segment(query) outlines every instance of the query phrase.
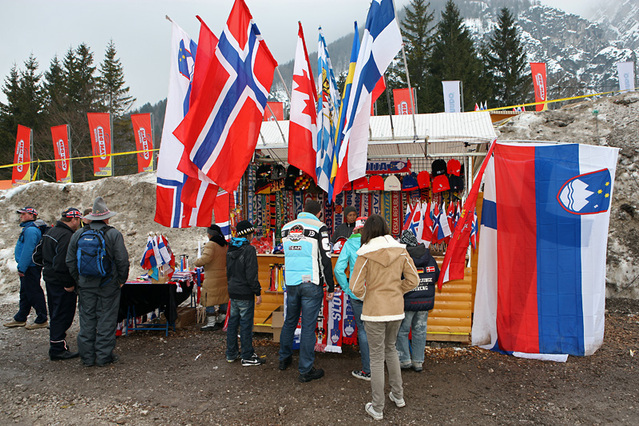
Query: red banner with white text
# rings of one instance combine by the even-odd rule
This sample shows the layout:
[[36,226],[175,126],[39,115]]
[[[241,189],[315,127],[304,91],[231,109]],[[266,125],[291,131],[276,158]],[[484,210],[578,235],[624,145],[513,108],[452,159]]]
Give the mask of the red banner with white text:
[[54,151],[56,178],[56,182],[64,183],[68,183],[72,182],[72,178],[70,158],[71,157],[70,152],[68,133],[68,125],[60,125],[58,126],[51,127],[51,132]]
[[111,156],[112,146],[110,118],[110,113],[87,113],[88,120],[92,144],[94,171],[94,176],[98,176],[103,177],[108,176],[112,176],[112,160]]
[[[31,145],[32,131],[30,128],[20,125],[18,125],[14,158],[14,164],[12,175],[12,186],[18,186],[30,182],[31,178]],[[26,162],[29,164],[20,164]]]
[[[534,63],[530,63],[531,68],[532,76],[534,87],[535,98],[535,102],[543,102],[547,100],[547,84],[546,63]],[[542,111],[547,109],[547,103],[535,105],[537,111]]]
[[153,155],[152,157],[153,142],[151,122],[151,113],[146,113],[144,114],[132,114],[131,117],[136,143],[136,150],[144,152],[138,152],[137,156],[138,162],[138,173],[143,172],[149,172],[153,171]]
[[401,89],[393,89],[393,94],[395,110],[395,115],[411,115],[413,112],[413,106],[415,102],[415,90],[413,87],[413,97],[411,100],[410,92],[408,88],[403,88]]

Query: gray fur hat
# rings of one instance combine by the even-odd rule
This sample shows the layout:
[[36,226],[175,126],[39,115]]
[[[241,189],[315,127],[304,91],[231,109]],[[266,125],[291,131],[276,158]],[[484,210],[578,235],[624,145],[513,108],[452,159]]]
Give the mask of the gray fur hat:
[[102,197],[97,197],[94,202],[92,212],[84,217],[89,220],[96,221],[108,219],[116,215],[118,213],[110,211],[107,207],[105,202]]

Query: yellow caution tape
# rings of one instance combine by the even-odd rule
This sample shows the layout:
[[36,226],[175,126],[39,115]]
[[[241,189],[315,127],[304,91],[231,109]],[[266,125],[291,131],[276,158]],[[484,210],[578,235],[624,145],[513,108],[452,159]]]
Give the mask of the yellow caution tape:
[[[8,164],[6,165],[0,165],[0,168],[7,168],[16,166],[21,165],[26,165],[34,163],[50,163],[59,161],[88,159],[100,157],[104,155],[93,155],[91,156],[76,157],[61,159],[41,160],[39,159],[25,162]],[[107,156],[111,157],[116,156],[128,155],[147,152],[151,152],[158,151],[159,147],[154,149],[150,149],[117,153],[112,153]]]

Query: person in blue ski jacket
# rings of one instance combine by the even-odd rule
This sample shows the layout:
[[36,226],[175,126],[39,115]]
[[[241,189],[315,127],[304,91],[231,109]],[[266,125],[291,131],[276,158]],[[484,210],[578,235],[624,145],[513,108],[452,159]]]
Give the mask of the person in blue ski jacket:
[[349,283],[344,270],[349,266],[349,276],[352,276],[355,263],[358,256],[357,251],[361,246],[361,236],[360,232],[366,221],[367,217],[358,217],[355,222],[353,233],[344,244],[341,251],[335,266],[334,275],[343,292],[348,295],[353,311],[357,328],[358,345],[360,349],[362,368],[351,372],[353,376],[363,380],[370,381],[370,363],[368,343],[367,337],[364,325],[361,319],[363,304],[361,300],[354,295],[349,287]]
[[[20,291],[19,310],[14,316],[12,321],[4,324],[5,327],[24,327],[28,329],[44,328],[48,326],[48,319],[45,298],[40,282],[42,267],[35,264],[32,259],[33,253],[42,236],[42,232],[35,222],[38,216],[37,210],[31,206],[16,211],[20,216],[20,225],[22,229],[15,247],[14,253],[20,282]],[[33,324],[26,325],[27,318],[32,308],[34,308],[37,316]]]

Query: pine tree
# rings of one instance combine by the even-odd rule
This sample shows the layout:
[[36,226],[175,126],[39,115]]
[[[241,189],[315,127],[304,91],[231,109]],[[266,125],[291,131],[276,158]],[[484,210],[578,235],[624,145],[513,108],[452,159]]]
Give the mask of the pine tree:
[[525,49],[516,27],[514,18],[507,7],[503,7],[498,17],[498,24],[488,43],[488,52],[486,56],[487,64],[493,79],[495,100],[500,105],[505,106],[525,103],[530,93],[530,78],[525,73],[527,65]]
[[442,80],[461,80],[463,87],[464,111],[472,110],[475,103],[486,98],[488,91],[486,83],[481,81],[480,77],[482,73],[483,64],[479,58],[469,32],[464,25],[458,8],[452,0],[448,0],[444,10],[441,14],[441,19],[437,26],[433,47],[428,63],[426,110],[420,112],[443,112],[443,105]]
[[[405,19],[401,21],[402,34],[405,47],[406,59],[411,85],[417,92],[417,112],[426,111],[427,92],[426,94],[427,61],[431,51],[433,43],[433,12],[429,12],[430,2],[425,2],[425,0],[411,0],[410,4],[405,8],[406,12]],[[404,84],[400,87],[408,87],[405,75],[405,70],[399,74],[399,82]],[[404,68],[402,63],[400,69]]]
[[57,56],[54,56],[50,64],[49,68],[44,74],[44,80],[43,84],[45,99],[45,111],[48,117],[54,116],[62,112],[66,108],[67,100],[67,94],[65,90],[66,84],[66,77],[62,65]]
[[38,72],[38,62],[32,53],[25,62],[25,70],[21,72],[19,84],[19,94],[18,105],[20,109],[19,116],[20,122],[18,123],[36,130],[41,126],[40,118],[44,107],[44,94],[41,83],[42,74]]
[[104,59],[100,66],[100,74],[98,78],[98,90],[100,101],[105,111],[109,112],[117,118],[128,111],[135,100],[129,93],[129,87],[125,85],[124,74],[120,59],[116,58],[117,53],[114,42],[111,40],[107,47]]
[[[13,157],[17,127],[18,102],[19,94],[19,71],[14,64],[5,80],[2,89],[7,99],[7,103],[0,103],[0,164],[9,164],[13,163]],[[11,168],[4,168],[0,170],[0,178],[5,179],[11,179]]]

